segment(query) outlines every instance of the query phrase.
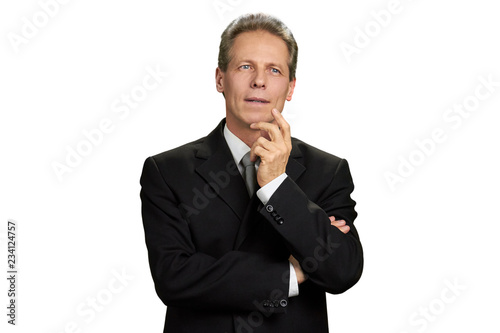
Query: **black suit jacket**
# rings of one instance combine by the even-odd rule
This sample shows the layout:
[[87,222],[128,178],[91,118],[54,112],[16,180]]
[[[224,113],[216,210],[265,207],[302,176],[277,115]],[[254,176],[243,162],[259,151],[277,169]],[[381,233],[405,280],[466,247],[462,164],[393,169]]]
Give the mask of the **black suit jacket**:
[[[242,177],[239,173],[223,135],[224,119],[215,129],[206,137],[146,159],[141,178],[142,213],[150,266],[157,294],[167,307],[167,312],[164,332],[179,333],[214,332],[328,332],[328,323],[325,292],[341,293],[353,286],[361,276],[363,261],[361,244],[353,222],[357,214],[354,209],[355,203],[350,196],[354,188],[348,166],[346,161],[292,138],[292,149],[286,172],[288,176],[264,206],[255,195],[250,200]],[[288,298],[290,253],[299,261],[309,278],[299,286],[299,296]],[[346,220],[351,229],[346,235],[330,224],[330,215]]]

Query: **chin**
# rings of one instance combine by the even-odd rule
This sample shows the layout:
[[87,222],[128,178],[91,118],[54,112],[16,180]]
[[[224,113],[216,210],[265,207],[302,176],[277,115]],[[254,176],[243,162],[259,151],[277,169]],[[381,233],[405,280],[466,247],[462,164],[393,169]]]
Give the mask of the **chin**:
[[270,109],[269,111],[263,112],[254,112],[247,114],[245,114],[243,118],[248,125],[252,124],[250,123],[255,123],[263,121],[264,122],[271,122],[275,119],[272,115]]

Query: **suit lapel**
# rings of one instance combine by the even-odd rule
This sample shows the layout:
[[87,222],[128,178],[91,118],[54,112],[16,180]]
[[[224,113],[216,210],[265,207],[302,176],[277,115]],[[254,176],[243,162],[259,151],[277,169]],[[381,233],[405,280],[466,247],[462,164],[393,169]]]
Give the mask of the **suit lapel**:
[[306,168],[303,164],[303,159],[302,154],[293,138],[292,139],[292,150],[287,164],[286,171],[287,175],[295,182],[306,169]]
[[223,131],[225,120],[222,120],[215,130],[211,132],[200,146],[195,157],[205,160],[196,169],[197,172],[205,181],[235,213],[241,221],[243,219],[249,200],[245,184],[241,175],[238,170],[228,146],[223,136]]

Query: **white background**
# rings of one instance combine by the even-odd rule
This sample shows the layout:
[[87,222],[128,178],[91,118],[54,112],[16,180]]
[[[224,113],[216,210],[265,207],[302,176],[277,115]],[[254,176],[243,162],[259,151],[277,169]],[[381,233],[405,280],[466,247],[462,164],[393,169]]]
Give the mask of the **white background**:
[[[443,118],[448,109],[473,97],[482,77],[500,83],[500,22],[494,0],[455,1],[401,0],[396,14],[378,31],[372,13],[386,9],[391,1],[278,1],[220,0],[227,7],[216,9],[214,1],[76,1],[65,3],[44,23],[40,2],[32,0],[1,2],[0,80],[1,190],[0,206],[2,267],[6,270],[6,228],[8,218],[18,222],[18,326],[7,325],[7,280],[1,278],[1,331],[16,332],[82,332],[162,332],[165,308],[155,293],[148,265],[140,212],[139,179],[145,158],[208,134],[225,115],[223,97],[216,92],[214,80],[220,34],[231,20],[243,13],[261,11],[278,16],[292,29],[300,48],[296,91],[284,114],[292,126],[292,135],[349,161],[356,188],[353,194],[359,215],[356,223],[365,251],[365,271],[359,283],[343,295],[328,295],[329,319],[331,332],[498,332],[499,292],[498,258],[500,163],[498,158],[500,89],[498,83],[467,117],[451,123]],[[68,147],[74,149],[86,139],[82,132],[95,129],[103,119],[111,119],[113,127],[81,162],[58,179],[52,163],[65,163]],[[142,83],[148,67],[170,73],[126,118],[112,111],[113,102]],[[427,155],[418,152],[416,141],[429,140],[437,127],[444,131],[445,141],[428,146]],[[17,46],[12,41],[14,35],[22,37],[26,20],[33,22],[35,15],[40,21],[38,31]],[[358,52],[347,58],[341,49],[342,42],[354,45],[357,38]],[[400,166],[400,158],[410,159],[419,163],[412,172]],[[396,174],[407,171],[392,188],[385,177],[388,172]],[[368,45],[360,45],[359,29],[371,28]],[[88,302],[95,297],[105,303],[93,311]],[[119,273],[129,276],[123,284],[114,277]],[[449,284],[460,284],[459,290],[449,290]],[[427,319],[418,313],[430,307]]]

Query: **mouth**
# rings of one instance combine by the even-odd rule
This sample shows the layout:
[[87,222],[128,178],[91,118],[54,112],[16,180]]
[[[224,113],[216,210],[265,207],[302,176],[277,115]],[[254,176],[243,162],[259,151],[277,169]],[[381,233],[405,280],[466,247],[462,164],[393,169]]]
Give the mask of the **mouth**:
[[253,97],[249,97],[251,98],[246,98],[245,101],[247,102],[261,104],[267,104],[271,103],[267,100],[262,98]]

